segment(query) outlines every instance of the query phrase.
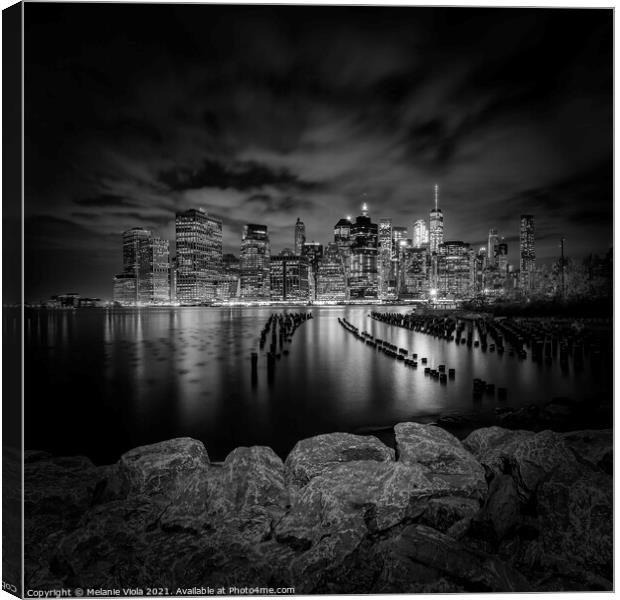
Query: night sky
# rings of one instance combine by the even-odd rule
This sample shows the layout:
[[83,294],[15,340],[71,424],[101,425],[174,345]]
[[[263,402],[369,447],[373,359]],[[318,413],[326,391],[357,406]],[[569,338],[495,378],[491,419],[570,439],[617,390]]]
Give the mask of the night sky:
[[268,224],[274,252],[293,246],[294,224],[298,216],[306,223],[307,238],[325,243],[333,239],[333,226],[342,215],[358,215],[361,202],[368,201],[371,218],[392,217],[394,224],[410,227],[415,219],[428,217],[435,182],[440,185],[440,203],[445,219],[445,238],[485,245],[489,227],[496,227],[509,244],[509,259],[517,265],[519,215],[532,212],[536,217],[538,258],[547,262],[557,255],[560,236],[565,236],[568,256],[606,252],[612,243],[612,10],[215,6],[195,5],[25,4],[25,127],[26,299],[32,301],[69,291],[110,299],[113,275],[122,269],[121,232],[141,224],[174,242],[174,212],[200,206],[224,219],[224,251],[238,254],[242,227],[247,222]]

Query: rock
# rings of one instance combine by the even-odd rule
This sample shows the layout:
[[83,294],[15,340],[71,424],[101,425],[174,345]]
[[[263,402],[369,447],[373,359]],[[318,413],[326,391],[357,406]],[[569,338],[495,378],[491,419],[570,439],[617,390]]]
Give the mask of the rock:
[[511,476],[507,475],[498,475],[492,481],[489,487],[489,494],[480,516],[481,519],[490,521],[494,531],[496,540],[501,540],[516,526],[519,520],[520,509],[519,504],[519,498],[515,484]]
[[442,532],[448,532],[456,523],[469,519],[479,512],[480,508],[480,501],[471,498],[455,497],[445,497],[433,498],[428,501],[427,506],[420,519],[420,522],[429,526]]
[[119,474],[121,478],[123,489],[127,495],[146,495],[150,497],[166,500],[177,498],[182,494],[195,476],[200,477],[209,466],[209,459],[204,445],[200,442],[191,438],[179,438],[133,449],[123,455],[119,462]]
[[482,464],[492,472],[499,473],[503,473],[505,460],[504,454],[507,453],[523,439],[535,436],[534,432],[521,430],[511,430],[496,426],[489,427],[478,429],[469,434],[462,442],[464,447]]
[[537,507],[541,529],[541,540],[546,564],[558,566],[559,570],[565,574],[573,572],[576,567],[610,580],[613,576],[613,491],[610,478],[605,474],[578,463],[562,464],[545,480],[540,484],[537,495]]
[[367,534],[375,534],[393,527],[404,520],[417,518],[423,513],[430,498],[448,494],[452,491],[443,480],[428,480],[425,469],[418,465],[407,465],[393,462],[356,461],[334,466],[315,477],[301,490],[291,509],[275,528],[276,540],[304,553],[290,565],[295,586],[304,585],[303,593],[310,593],[326,575],[326,571],[337,571],[345,560],[355,551]]
[[162,527],[170,530],[181,529],[198,533],[219,529],[224,530],[239,541],[256,543],[270,536],[272,524],[283,516],[288,506],[288,491],[286,487],[282,460],[268,447],[237,448],[229,454],[221,467],[213,466],[204,472],[202,477],[194,479],[181,498],[167,509],[161,519]]
[[60,457],[25,463],[24,468],[24,504],[25,526],[28,540],[33,541],[43,538],[55,531],[65,531],[72,528],[92,504],[97,489],[102,487],[104,478],[92,462],[84,457]]
[[426,468],[430,478],[438,478],[446,482],[451,486],[460,490],[459,495],[469,496],[482,499],[486,495],[487,487],[484,470],[470,452],[466,450],[458,439],[446,431],[436,426],[410,422],[397,424],[394,428],[396,437],[397,457],[398,462],[405,464],[418,464]]
[[574,456],[565,443],[561,434],[545,431],[534,434],[530,432],[504,430],[498,427],[491,427],[474,431],[463,443],[481,463],[496,474],[506,473],[512,475],[522,502],[527,502],[542,479],[560,464],[576,462]]
[[354,461],[376,461],[381,462],[394,460],[394,451],[386,446],[377,438],[373,436],[366,436],[343,433],[331,433],[308,438],[298,442],[286,458],[285,465],[288,479],[291,484],[297,487],[303,487],[314,477],[336,464]]
[[506,592],[524,592],[532,590],[529,584],[520,573],[498,559],[483,553],[469,549],[450,537],[426,526],[417,524],[406,527],[398,536],[383,543],[383,568],[373,591],[381,593],[395,592],[406,593],[427,591]]
[[579,459],[601,469],[609,475],[613,474],[613,432],[610,428],[603,430],[590,430],[569,432],[561,434],[565,442]]

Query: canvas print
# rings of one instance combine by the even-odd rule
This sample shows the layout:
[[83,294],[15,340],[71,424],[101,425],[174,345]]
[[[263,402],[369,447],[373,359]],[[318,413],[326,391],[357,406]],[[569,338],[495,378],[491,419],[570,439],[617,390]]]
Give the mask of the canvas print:
[[3,588],[23,597],[166,596],[598,591],[613,590],[613,136],[613,11],[609,9],[84,3],[28,2],[6,9],[3,22],[6,47],[23,34],[23,73],[20,51],[5,59],[4,76],[23,103],[11,104],[5,82],[5,122],[15,141],[4,153],[6,177],[19,186],[23,152],[23,212],[19,193],[3,193],[5,398]]

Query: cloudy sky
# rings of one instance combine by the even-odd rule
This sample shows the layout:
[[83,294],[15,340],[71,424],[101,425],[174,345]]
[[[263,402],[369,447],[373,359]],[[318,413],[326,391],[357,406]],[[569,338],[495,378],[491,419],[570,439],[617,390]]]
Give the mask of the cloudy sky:
[[367,200],[373,220],[391,216],[395,225],[411,226],[417,218],[428,218],[435,183],[439,183],[446,237],[483,245],[490,227],[496,227],[509,243],[511,261],[517,262],[519,214],[534,213],[537,226],[537,255],[544,261],[556,256],[561,235],[571,256],[605,252],[612,243],[612,10],[314,7],[77,4],[25,4],[26,299],[34,300],[67,290],[105,298],[111,297],[113,275],[121,269],[121,232],[138,224],[174,241],[174,212],[200,206],[224,219],[224,250],[238,254],[242,224],[249,222],[268,224],[274,251],[292,246],[295,218],[305,221],[308,240],[331,242],[334,222],[346,214],[358,215],[361,202]]

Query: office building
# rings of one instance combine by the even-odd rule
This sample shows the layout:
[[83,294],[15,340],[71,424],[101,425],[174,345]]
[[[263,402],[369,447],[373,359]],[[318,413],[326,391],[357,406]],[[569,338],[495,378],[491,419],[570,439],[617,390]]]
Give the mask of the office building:
[[305,229],[305,225],[298,217],[295,225],[294,244],[294,253],[299,256],[301,255],[303,246],[306,240]]
[[431,260],[428,247],[422,246],[418,248],[405,246],[402,251],[400,259],[399,280],[398,291],[399,297],[406,299],[421,299],[427,297],[429,292]]
[[438,185],[435,185],[435,206],[430,212],[429,243],[429,247],[431,254],[437,254],[439,249],[440,244],[442,244],[444,239],[444,220],[442,212],[438,206],[439,190]]
[[429,244],[429,230],[425,220],[420,219],[415,222],[413,226],[412,239],[414,248],[420,248],[424,246]]
[[437,291],[439,296],[456,299],[465,299],[473,295],[474,279],[474,254],[469,244],[461,241],[446,241],[439,246],[438,259],[438,268]]
[[525,292],[530,292],[534,288],[535,263],[535,227],[533,215],[521,215],[520,224],[520,287]]
[[497,264],[497,251],[496,247],[498,244],[498,234],[497,229],[491,228],[488,235],[487,252],[487,263],[489,267],[495,267]]
[[272,301],[308,301],[310,289],[309,284],[309,265],[307,259],[301,256],[288,252],[283,252],[276,256],[271,256],[270,261],[270,296]]
[[177,262],[176,289],[177,301],[183,304],[194,304],[212,301],[217,298],[217,288],[222,271],[222,219],[209,215],[202,209],[191,209],[176,215],[176,258]]
[[344,261],[337,242],[330,242],[325,249],[323,256],[319,264],[317,281],[316,286],[316,300],[324,302],[339,302],[347,300],[347,288]]
[[392,219],[388,218],[382,218],[379,223],[378,234],[379,256],[379,295],[380,299],[386,299],[388,294],[388,289],[392,271],[393,246],[392,231]]
[[270,244],[267,225],[248,224],[243,227],[240,260],[240,298],[250,301],[266,301],[270,299],[271,290],[270,281],[271,262],[270,257]]
[[366,202],[362,206],[362,215],[358,216],[350,228],[351,248],[351,257],[348,286],[351,300],[370,299],[378,297],[378,226],[372,222],[368,214],[368,208]]

